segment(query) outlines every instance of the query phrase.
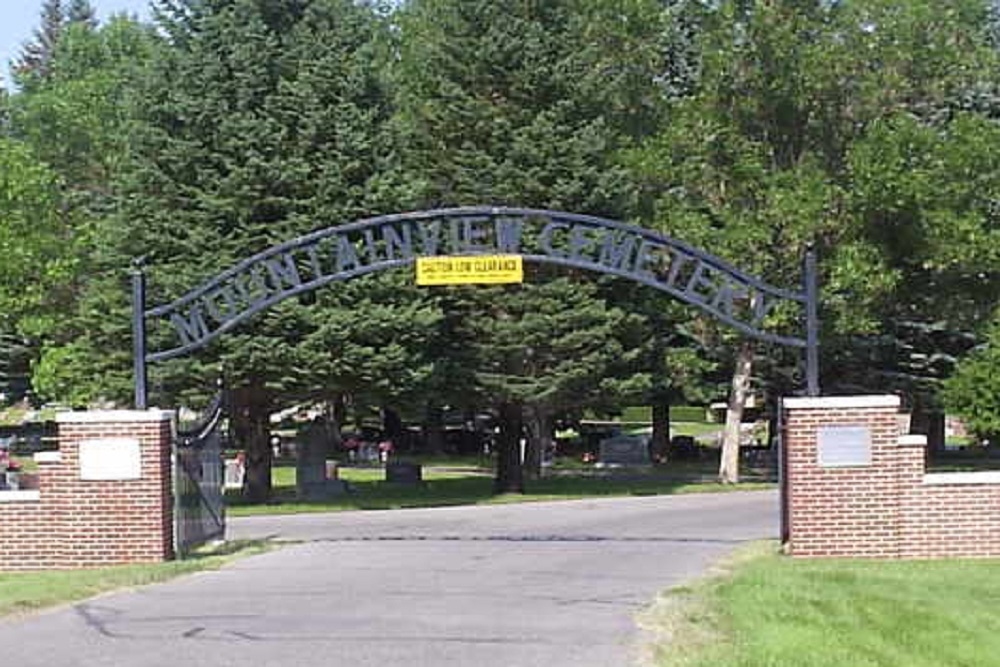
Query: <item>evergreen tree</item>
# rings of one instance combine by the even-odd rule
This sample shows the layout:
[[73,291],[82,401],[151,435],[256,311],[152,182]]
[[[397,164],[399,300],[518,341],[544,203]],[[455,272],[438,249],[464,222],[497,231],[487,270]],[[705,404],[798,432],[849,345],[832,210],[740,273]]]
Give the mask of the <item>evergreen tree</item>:
[[[663,55],[654,36],[659,36],[661,12],[658,3],[570,2],[527,3],[478,0],[416,0],[405,5],[400,17],[400,59],[396,77],[404,168],[408,179],[422,186],[418,203],[423,207],[481,204],[533,206],[620,217],[629,202],[630,190],[622,170],[613,166],[612,155],[656,123],[661,90],[656,81],[663,68]],[[600,374],[585,375],[591,390],[582,391],[558,354],[538,354],[542,349],[571,350],[576,334],[560,326],[559,304],[581,304],[595,299],[586,330],[605,343],[628,329],[619,311],[606,305],[580,278],[555,280],[560,272],[540,269],[519,289],[451,290],[441,307],[473,315],[463,321],[479,321],[473,333],[451,332],[472,345],[479,390],[460,385],[465,393],[487,393],[502,417],[497,491],[521,491],[517,452],[524,406],[547,423],[555,406],[565,407],[565,395],[575,394],[577,406],[596,394]],[[546,330],[549,336],[567,338],[542,344]],[[634,369],[623,371],[626,380]]]
[[71,0],[68,8],[66,14],[67,21],[69,25],[79,25],[92,30],[97,28],[98,24],[96,16],[96,12],[89,0]]
[[62,0],[44,0],[41,11],[41,26],[35,29],[33,40],[23,46],[21,55],[11,68],[17,82],[22,88],[29,89],[35,82],[45,80],[51,72],[51,64],[57,44],[66,24],[66,16]]
[[[129,256],[147,257],[151,304],[164,303],[183,294],[237,261],[308,231],[354,220],[384,207],[388,191],[380,181],[385,153],[380,129],[388,115],[380,82],[376,37],[381,25],[371,8],[343,0],[242,0],[208,4],[192,1],[159,3],[158,9],[169,44],[142,91],[141,122],[133,139],[134,162],[125,184],[126,202],[115,253],[121,268]],[[182,390],[209,383],[221,363],[236,401],[235,418],[248,454],[248,493],[253,500],[266,500],[270,489],[269,413],[315,389],[308,377],[329,377],[330,351],[304,345],[318,325],[300,302],[288,301],[245,324],[196,357],[154,369],[152,389],[155,400],[174,400]]]

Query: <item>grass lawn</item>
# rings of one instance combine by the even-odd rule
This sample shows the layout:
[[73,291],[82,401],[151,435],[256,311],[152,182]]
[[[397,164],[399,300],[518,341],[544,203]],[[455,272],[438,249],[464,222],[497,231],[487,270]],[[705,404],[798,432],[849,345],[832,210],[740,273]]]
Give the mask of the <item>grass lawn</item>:
[[[723,429],[725,425],[708,422],[675,422],[671,421],[670,426],[671,436],[691,436],[696,437],[711,434],[719,434]],[[652,426],[641,426],[627,430],[632,434],[648,434],[652,433]]]
[[490,469],[475,466],[471,461],[456,467],[453,462],[446,467],[425,466],[423,470],[424,483],[420,487],[385,483],[382,468],[340,468],[339,475],[351,486],[351,493],[322,502],[299,502],[295,496],[295,472],[293,464],[275,466],[272,473],[273,501],[266,505],[246,505],[236,493],[227,496],[227,513],[232,516],[286,513],[384,509],[576,499],[589,497],[658,495],[682,493],[773,488],[774,484],[754,483],[723,485],[692,480],[693,471],[690,467],[683,468],[680,475],[666,474],[659,470],[633,472],[603,476],[575,471],[527,481],[525,495],[493,495],[492,490],[492,473]]
[[0,572],[0,616],[21,613],[81,600],[108,591],[145,585],[162,581],[199,571],[217,569],[233,559],[269,549],[264,543],[233,542],[227,544],[220,550],[202,552],[189,557],[185,560],[145,565],[133,565],[70,571]]
[[664,595],[640,620],[659,639],[654,663],[660,667],[990,667],[1000,663],[1000,560],[888,561],[837,560],[794,560],[776,555],[774,545],[758,546],[736,558],[722,574],[688,588],[676,589]]

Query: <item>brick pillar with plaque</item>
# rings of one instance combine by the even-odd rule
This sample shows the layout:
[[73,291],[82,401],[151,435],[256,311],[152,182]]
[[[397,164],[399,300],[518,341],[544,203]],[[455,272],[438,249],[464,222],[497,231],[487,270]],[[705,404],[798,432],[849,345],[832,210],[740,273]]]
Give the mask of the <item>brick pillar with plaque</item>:
[[57,459],[43,470],[41,496],[43,508],[50,517],[50,528],[59,535],[58,565],[64,567],[87,567],[117,564],[165,561],[173,556],[173,523],[171,457],[173,433],[173,412],[153,409],[141,411],[112,410],[61,413],[57,415],[59,452]]
[[898,557],[900,551],[901,509],[901,490],[912,483],[913,474],[922,474],[922,462],[901,439],[900,399],[897,395],[790,398],[783,401],[786,494],[788,525],[787,549],[791,555],[799,557]]

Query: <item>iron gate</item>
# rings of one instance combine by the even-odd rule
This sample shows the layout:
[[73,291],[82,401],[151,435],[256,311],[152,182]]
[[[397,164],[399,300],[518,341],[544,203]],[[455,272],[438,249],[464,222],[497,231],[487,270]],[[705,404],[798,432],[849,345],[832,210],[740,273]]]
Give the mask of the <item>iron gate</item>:
[[203,418],[193,428],[178,429],[173,449],[174,515],[174,544],[177,557],[182,558],[193,549],[210,541],[225,539],[225,511],[223,491],[223,464],[221,427],[225,410],[224,393],[220,391]]

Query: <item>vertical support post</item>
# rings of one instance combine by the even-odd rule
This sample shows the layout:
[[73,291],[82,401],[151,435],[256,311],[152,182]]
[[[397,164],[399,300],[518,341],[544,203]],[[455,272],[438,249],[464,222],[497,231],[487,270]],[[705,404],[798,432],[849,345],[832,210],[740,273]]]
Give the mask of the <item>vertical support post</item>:
[[817,263],[815,250],[811,242],[807,247],[804,264],[804,275],[806,303],[806,372],[807,396],[820,396],[819,369],[819,336]]
[[134,402],[136,410],[145,410],[147,406],[146,332],[145,323],[145,275],[142,264],[142,258],[133,261],[132,276],[132,317],[134,382],[135,392]]
[[777,436],[776,440],[778,451],[779,509],[780,517],[780,541],[783,546],[788,544],[790,538],[789,503],[787,468],[788,459],[787,455],[786,430],[784,411],[784,397],[779,397],[777,403]]

